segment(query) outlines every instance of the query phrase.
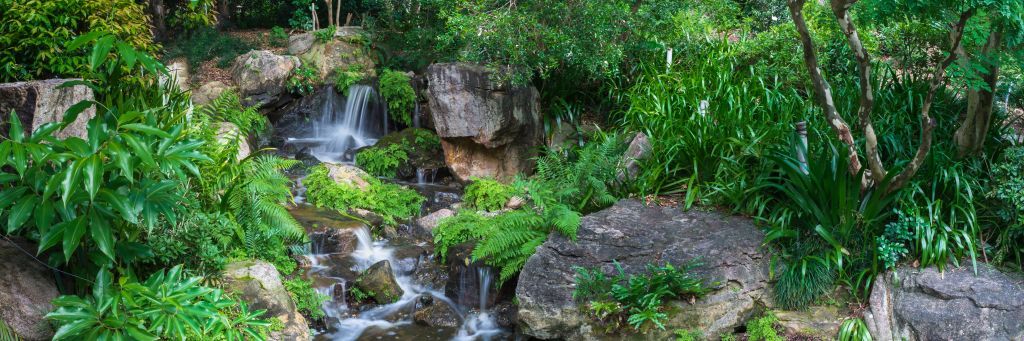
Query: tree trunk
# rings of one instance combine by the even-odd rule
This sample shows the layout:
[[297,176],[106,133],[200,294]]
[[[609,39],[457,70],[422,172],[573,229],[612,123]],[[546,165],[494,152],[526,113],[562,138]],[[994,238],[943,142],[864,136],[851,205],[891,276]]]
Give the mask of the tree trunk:
[[159,41],[163,41],[166,37],[167,32],[166,29],[166,12],[163,0],[148,0],[148,9],[152,19],[154,40]]
[[853,175],[860,173],[861,166],[856,147],[849,126],[838,113],[833,99],[830,85],[822,76],[811,36],[802,12],[806,0],[787,0],[791,15],[800,37],[804,61],[809,71],[816,98],[825,113],[829,124],[841,140],[849,148],[849,172]]
[[227,27],[231,22],[231,8],[229,0],[217,0],[218,12],[218,23],[220,27]]
[[[958,155],[963,157],[981,152],[991,123],[991,115],[995,100],[995,89],[997,85],[1000,69],[998,57],[995,53],[1001,44],[1002,34],[1001,26],[991,32],[981,53],[988,60],[993,60],[992,64],[985,66],[988,72],[981,77],[989,89],[968,89],[968,108],[963,121],[955,134],[955,139],[958,146]],[[966,54],[961,50],[962,58],[966,58]]]

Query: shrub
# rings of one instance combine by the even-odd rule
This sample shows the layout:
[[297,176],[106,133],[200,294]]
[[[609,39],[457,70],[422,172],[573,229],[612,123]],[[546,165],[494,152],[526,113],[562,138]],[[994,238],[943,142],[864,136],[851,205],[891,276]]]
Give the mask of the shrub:
[[228,34],[224,34],[211,27],[202,27],[181,35],[178,39],[168,44],[164,54],[164,59],[169,60],[181,57],[186,58],[192,70],[197,70],[202,63],[211,60],[217,60],[217,67],[226,68],[230,66],[238,56],[255,48],[253,44]]
[[406,151],[406,147],[401,144],[396,143],[380,147],[373,147],[360,150],[356,156],[356,163],[370,174],[375,176],[392,178],[396,176],[396,172],[401,164],[409,160],[409,156]]
[[766,312],[765,316],[747,321],[746,327],[747,339],[750,341],[784,341],[785,339],[777,334],[775,326],[778,321],[777,317],[770,312]]
[[131,0],[56,0],[48,1],[26,0],[9,0],[0,4],[0,46],[4,47],[0,52],[0,82],[22,81],[35,79],[84,77],[88,72],[87,51],[66,47],[67,43],[89,31],[104,31],[117,37],[137,50],[152,53],[159,48],[153,43],[150,22],[143,5]]
[[647,274],[626,275],[619,263],[615,263],[618,274],[610,278],[599,269],[574,268],[577,273],[574,279],[576,286],[572,296],[579,302],[589,302],[590,314],[605,323],[617,326],[624,320],[636,330],[652,326],[664,330],[664,322],[668,317],[663,308],[664,300],[685,297],[700,297],[709,291],[703,280],[691,273],[700,263],[691,261],[678,268],[667,262],[664,266],[647,265]]
[[486,178],[473,178],[471,183],[466,186],[463,198],[463,202],[467,203],[469,207],[487,211],[497,211],[504,208],[509,199],[515,194],[514,190],[511,186],[503,184],[495,180]]
[[228,260],[228,255],[237,245],[235,237],[241,227],[228,214],[197,212],[189,216],[183,218],[181,223],[147,234],[145,244],[152,248],[154,256],[150,261],[157,267],[168,264],[182,264],[186,272],[206,277],[218,276]]
[[331,298],[319,293],[312,287],[311,281],[301,278],[290,279],[283,281],[284,286],[295,303],[298,311],[304,315],[315,320],[323,318],[325,315],[321,305]]
[[333,26],[329,26],[327,27],[313,32],[313,35],[317,42],[326,43],[332,41],[334,37],[337,32],[337,27]]
[[286,88],[292,93],[302,96],[311,95],[315,90],[315,86],[320,82],[317,70],[307,65],[303,65],[295,69],[292,74],[288,79],[286,83]]
[[362,65],[357,64],[348,66],[348,69],[335,69],[336,76],[334,84],[335,90],[340,93],[346,93],[350,86],[363,80],[365,76],[362,69]]
[[995,252],[992,260],[999,262],[1015,262],[1018,268],[1024,269],[1024,226],[1024,197],[1020,194],[1024,192],[1024,147],[1007,149],[999,162],[993,166],[993,184],[991,190],[985,195],[995,202],[993,206],[999,221],[999,226],[1005,226],[994,231],[995,239]]
[[351,185],[337,184],[329,175],[329,170],[323,165],[311,168],[309,173],[302,181],[307,190],[306,195],[309,202],[319,207],[325,207],[334,209],[344,212],[356,208],[368,210],[381,216],[386,224],[393,225],[400,220],[407,220],[418,214],[425,199],[413,190],[402,187],[398,185],[384,183],[377,179],[368,177],[363,179],[369,183],[369,187],[363,190]]
[[403,72],[384,69],[380,76],[380,94],[387,103],[389,116],[394,120],[406,126],[412,126],[412,114],[416,100],[416,94],[410,83],[410,77]]
[[171,14],[167,20],[170,25],[186,31],[196,30],[196,29],[213,27],[217,22],[217,13],[215,7],[214,0],[192,0],[182,2]]
[[229,339],[264,339],[264,329],[271,324],[259,319],[265,310],[249,311],[245,303],[228,298],[219,290],[198,285],[202,278],[183,278],[181,266],[165,271],[159,271],[140,284],[129,277],[115,286],[108,271],[100,269],[91,297],[83,298],[75,296],[61,296],[53,301],[56,310],[45,316],[61,325],[52,339],[57,340],[92,339],[182,339],[216,335]]
[[272,46],[281,47],[286,47],[289,41],[289,37],[285,30],[279,26],[274,26],[271,30],[269,36],[269,40]]

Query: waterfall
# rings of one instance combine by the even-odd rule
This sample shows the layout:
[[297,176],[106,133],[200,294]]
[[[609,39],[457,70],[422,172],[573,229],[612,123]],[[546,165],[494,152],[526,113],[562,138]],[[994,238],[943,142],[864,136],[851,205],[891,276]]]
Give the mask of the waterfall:
[[337,162],[351,161],[351,156],[346,154],[350,150],[374,144],[378,138],[387,132],[387,119],[386,114],[381,115],[372,104],[376,99],[376,92],[372,87],[365,85],[351,85],[348,90],[348,96],[344,97],[339,96],[330,86],[325,91],[325,99],[320,109],[320,117],[312,123],[312,136],[309,140],[318,141],[319,145],[312,149],[312,154],[322,161]]
[[414,108],[413,121],[413,127],[416,128],[421,128],[420,121],[420,103],[417,101]]

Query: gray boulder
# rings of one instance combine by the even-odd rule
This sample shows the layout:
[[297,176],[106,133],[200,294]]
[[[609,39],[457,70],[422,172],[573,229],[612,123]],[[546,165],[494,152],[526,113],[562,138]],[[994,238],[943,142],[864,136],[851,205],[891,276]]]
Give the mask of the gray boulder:
[[905,266],[876,278],[870,297],[870,308],[864,312],[864,319],[874,339],[882,341],[897,340],[1024,340],[1024,278],[1002,273],[986,264],[979,264],[977,276],[969,265],[940,272],[934,268],[917,269]]
[[297,51],[302,50],[303,52],[294,54],[298,56],[302,63],[316,69],[325,81],[333,83],[338,71],[347,71],[352,67],[356,67],[368,76],[374,76],[375,64],[366,52],[359,35],[344,36],[325,43],[313,41],[306,48],[307,38],[298,38],[290,41],[289,51],[292,52],[293,48]]
[[366,179],[371,176],[361,169],[351,165],[336,163],[322,163],[329,170],[328,175],[338,184],[346,186],[351,186],[361,190],[367,189],[370,185]]
[[310,340],[308,325],[304,317],[300,314],[280,278],[277,270],[273,265],[263,261],[238,261],[227,265],[223,273],[224,285],[227,290],[236,293],[243,301],[248,302],[251,310],[266,309],[265,318],[278,318],[284,325],[284,329],[271,333],[270,340]]
[[[9,116],[12,111],[16,112],[27,134],[45,123],[61,121],[66,110],[81,101],[93,99],[93,92],[87,86],[81,85],[65,88],[57,88],[62,84],[73,79],[52,79],[37,81],[9,83],[0,84],[0,123],[0,136],[9,136]],[[60,138],[74,136],[86,139],[87,135],[86,127],[88,120],[95,116],[95,107],[90,107],[81,113],[76,120],[60,131],[53,134]]]
[[532,170],[532,158],[536,152],[536,147],[543,143],[543,129],[540,122],[539,92],[533,87],[513,87],[492,82],[489,71],[483,66],[461,63],[432,64],[427,70],[429,106],[432,120],[442,143],[446,161],[455,176],[463,182],[474,176],[509,179],[520,173]]
[[460,315],[456,310],[446,303],[434,299],[431,304],[420,308],[413,314],[413,318],[416,323],[433,327],[439,327],[458,328],[462,323],[462,319]]
[[652,146],[646,134],[640,132],[635,134],[622,158],[622,168],[619,172],[618,177],[619,180],[632,180],[636,178],[640,170],[640,162],[648,157],[651,151]]
[[401,298],[404,292],[396,281],[389,261],[385,260],[372,265],[357,278],[355,285],[359,289],[373,297],[376,302],[380,304],[392,303]]
[[442,219],[454,216],[456,212],[450,209],[444,208],[417,219],[417,224],[427,230],[432,231],[439,226],[440,222]]
[[280,56],[266,50],[254,50],[237,57],[231,70],[232,78],[238,89],[245,105],[265,105],[276,101],[285,91],[285,83],[294,69],[300,66],[299,60],[292,56]]
[[50,301],[58,297],[58,292],[51,272],[44,266],[24,252],[34,253],[37,246],[22,242],[14,243],[0,238],[0,288],[0,320],[9,326],[15,334],[26,340],[48,340],[53,337],[54,331],[50,324],[43,316],[54,309]]
[[[758,308],[771,305],[768,290],[768,256],[761,247],[763,235],[749,219],[712,212],[692,211],[684,212],[677,208],[648,207],[636,200],[624,200],[607,209],[584,217],[575,242],[555,233],[529,259],[520,275],[516,295],[519,301],[518,317],[520,329],[524,334],[542,339],[588,340],[610,338],[669,339],[675,329],[699,330],[711,340],[742,325]],[[614,260],[620,264],[627,275],[645,273],[647,264],[663,265],[667,262],[679,266],[696,259],[703,264],[694,271],[715,289],[693,302],[669,301],[669,315],[665,330],[654,330],[643,336],[611,336],[599,334],[599,323],[588,317],[573,298],[575,267],[599,268],[607,274],[614,274]]]
[[197,105],[205,105],[210,103],[226,91],[234,89],[232,87],[220,81],[214,81],[202,85],[197,89],[192,91],[191,97],[194,104]]

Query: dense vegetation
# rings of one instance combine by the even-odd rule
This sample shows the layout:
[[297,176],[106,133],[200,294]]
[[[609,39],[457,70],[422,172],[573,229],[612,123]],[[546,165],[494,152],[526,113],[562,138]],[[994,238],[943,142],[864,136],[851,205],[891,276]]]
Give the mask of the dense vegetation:
[[[990,263],[1012,271],[1024,271],[1024,148],[1020,145],[1024,91],[1024,6],[1019,0],[833,0],[827,5],[805,0],[571,1],[367,0],[363,1],[167,0],[160,8],[128,0],[0,0],[0,82],[77,77],[67,85],[89,86],[95,97],[56,114],[62,120],[35,126],[13,113],[0,113],[10,129],[0,145],[0,232],[37,242],[37,256],[57,271],[62,293],[48,317],[59,325],[55,339],[107,338],[186,339],[215,335],[227,339],[262,339],[279,325],[219,288],[217,278],[231,261],[258,259],[273,263],[302,313],[317,320],[324,298],[297,274],[294,256],[310,239],[291,213],[293,183],[287,172],[301,164],[262,148],[244,156],[242,145],[258,141],[271,127],[266,117],[231,90],[204,106],[192,107],[189,93],[160,80],[167,73],[160,61],[184,57],[194,69],[213,59],[220,70],[251,48],[287,48],[289,34],[309,32],[318,44],[332,42],[340,25],[361,25],[368,33],[356,43],[380,69],[343,68],[328,79],[312,66],[297,67],[283,85],[291,97],[309,96],[327,82],[343,95],[352,84],[375,84],[395,126],[411,128],[421,95],[407,72],[422,73],[430,63],[458,61],[485,65],[498,83],[536,87],[541,94],[546,137],[571,126],[573,143],[545,146],[537,155],[535,171],[507,183],[477,177],[466,183],[462,206],[433,231],[434,252],[442,262],[458,244],[471,245],[471,258],[499,270],[499,283],[513,280],[536,249],[554,232],[574,240],[582,217],[630,197],[726,210],[754,218],[766,234],[765,245],[772,250],[773,297],[780,308],[797,309],[818,303],[841,287],[853,301],[864,302],[876,277],[902,265],[946,267]],[[355,164],[369,174],[342,184],[322,165],[302,170],[308,203],[393,226],[418,218],[426,197],[390,181],[424,149],[439,150],[441,139],[420,128],[403,139],[357,151]],[[646,275],[606,274],[597,269],[580,269],[575,296],[594,318],[617,330],[663,328],[666,300],[701,296],[709,285],[690,273],[694,265],[651,264]],[[634,132],[649,136],[652,148],[636,177],[624,175],[620,160]],[[776,340],[775,319],[770,313],[747,324],[747,339]],[[56,136],[88,108],[96,109],[84,138]],[[842,325],[841,338],[864,339],[865,323],[851,318]],[[260,41],[248,41],[222,32],[238,28],[261,28]],[[681,329],[679,340],[697,337]]]

